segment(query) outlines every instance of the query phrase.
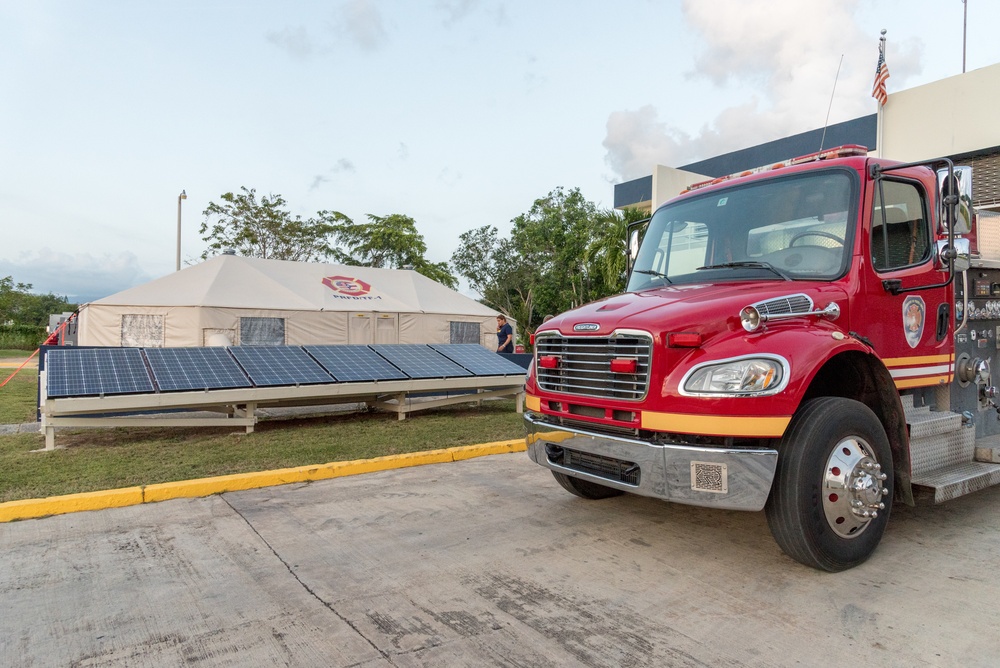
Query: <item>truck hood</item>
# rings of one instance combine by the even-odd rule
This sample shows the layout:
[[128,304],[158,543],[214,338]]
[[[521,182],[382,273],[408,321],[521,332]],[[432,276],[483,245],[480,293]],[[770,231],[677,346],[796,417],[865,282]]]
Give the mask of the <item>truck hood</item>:
[[723,330],[739,328],[739,313],[744,307],[803,294],[813,301],[813,309],[821,309],[835,300],[843,311],[837,325],[848,330],[848,320],[846,292],[831,283],[756,281],[724,284],[701,284],[668,286],[640,292],[623,294],[587,304],[550,320],[538,328],[538,332],[557,330],[564,335],[609,335],[616,330],[626,329],[646,331],[655,336],[665,331],[700,332],[706,339]]

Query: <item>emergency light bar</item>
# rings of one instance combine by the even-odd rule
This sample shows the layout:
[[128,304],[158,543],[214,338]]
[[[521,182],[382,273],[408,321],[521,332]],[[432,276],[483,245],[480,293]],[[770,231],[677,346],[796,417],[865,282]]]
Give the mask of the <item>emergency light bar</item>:
[[790,159],[785,161],[758,167],[690,185],[681,194],[689,192],[729,180],[767,171],[775,170],[814,161],[850,157],[867,156],[869,149],[860,145],[845,145],[842,146]]

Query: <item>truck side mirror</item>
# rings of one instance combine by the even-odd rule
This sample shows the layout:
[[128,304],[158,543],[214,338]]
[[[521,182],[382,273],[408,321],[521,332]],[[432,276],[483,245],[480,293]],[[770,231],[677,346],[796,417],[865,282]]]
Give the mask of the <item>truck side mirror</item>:
[[632,269],[639,250],[644,232],[651,218],[644,219],[627,224],[626,230],[627,240],[627,247],[626,251],[627,255],[627,276],[631,275]]
[[640,244],[639,234],[639,230],[635,229],[631,231],[628,243],[628,255],[630,260],[634,262],[637,256]]
[[[971,247],[969,238],[955,238],[953,259],[955,272],[963,272],[968,270],[971,266]],[[937,244],[938,258],[943,268],[948,266],[949,255],[951,255],[947,240],[939,240]]]
[[[940,204],[939,217],[941,224],[939,230],[939,235],[947,235],[949,223],[955,235],[967,234],[971,232],[972,226],[972,168],[967,166],[961,166],[953,168],[953,177],[949,186],[948,168],[937,169],[937,175],[939,194],[938,200]],[[946,199],[950,193],[958,197],[955,209],[955,220],[948,221]]]

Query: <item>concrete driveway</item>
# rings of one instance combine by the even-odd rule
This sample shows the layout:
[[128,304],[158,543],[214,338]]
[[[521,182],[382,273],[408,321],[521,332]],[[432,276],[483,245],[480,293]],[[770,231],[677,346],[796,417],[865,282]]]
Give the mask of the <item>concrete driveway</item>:
[[1000,660],[1000,588],[996,576],[1000,550],[1000,489],[990,489],[937,507],[896,509],[880,549],[868,563],[846,573],[828,574],[802,567],[783,555],[770,537],[763,514],[705,510],[630,496],[589,503],[565,493],[548,474],[520,453],[338,479],[0,524],[0,665],[7,666],[708,666],[796,666],[846,663],[882,666],[995,666]]

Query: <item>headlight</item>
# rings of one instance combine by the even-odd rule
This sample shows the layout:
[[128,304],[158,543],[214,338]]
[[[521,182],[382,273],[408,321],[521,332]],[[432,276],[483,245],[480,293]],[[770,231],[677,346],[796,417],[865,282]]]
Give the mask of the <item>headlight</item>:
[[700,367],[691,372],[683,384],[683,392],[693,394],[751,394],[775,392],[782,387],[785,375],[784,366],[780,360],[765,358],[746,358]]

